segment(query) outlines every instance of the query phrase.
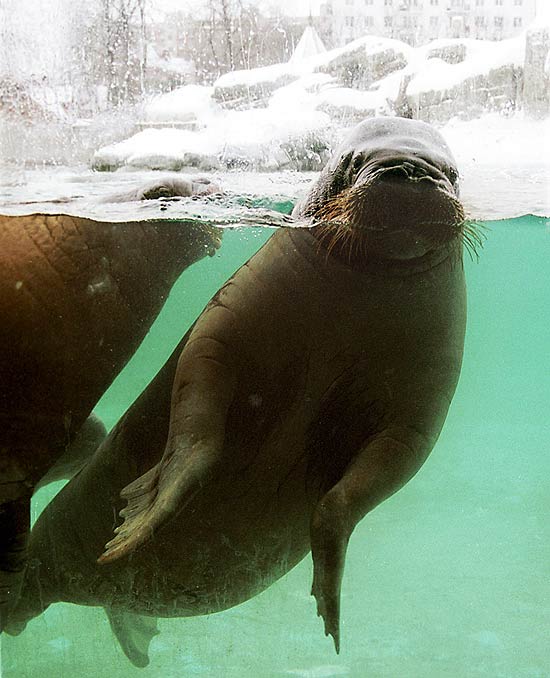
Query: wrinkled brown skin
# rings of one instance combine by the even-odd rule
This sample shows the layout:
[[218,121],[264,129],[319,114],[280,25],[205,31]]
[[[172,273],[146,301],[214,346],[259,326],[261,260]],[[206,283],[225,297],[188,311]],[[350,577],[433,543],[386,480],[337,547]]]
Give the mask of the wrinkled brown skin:
[[[314,567],[313,591],[328,632],[339,649],[339,596],[347,542],[358,520],[411,479],[429,454],[442,428],[460,371],[465,327],[465,287],[459,236],[417,261],[366,261],[361,269],[322,249],[313,232],[303,229],[280,230],[217,293],[159,374],[116,426],[90,463],[48,506],[33,529],[30,545],[32,562],[18,609],[13,613],[13,631],[54,602],[66,601],[167,617],[200,615],[229,608],[264,590],[312,551]],[[113,517],[128,500],[124,524],[99,564],[97,558],[112,535]],[[318,181],[330,181],[325,172]]]
[[[194,262],[214,252],[219,243],[218,232],[182,223],[106,223],[72,216],[35,214],[27,216],[0,216],[0,629],[8,608],[16,598],[26,559],[25,547],[29,523],[29,502],[33,490],[42,479],[50,481],[76,471],[106,434],[101,422],[90,420],[77,443],[78,449],[72,457],[66,453],[94,406],[142,341],[180,273]],[[60,467],[51,468],[62,457]]]

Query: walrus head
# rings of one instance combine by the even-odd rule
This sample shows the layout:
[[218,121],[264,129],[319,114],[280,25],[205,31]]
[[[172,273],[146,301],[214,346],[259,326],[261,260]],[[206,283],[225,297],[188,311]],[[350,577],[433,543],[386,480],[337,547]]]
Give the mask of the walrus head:
[[312,232],[329,251],[343,256],[350,261],[375,259],[411,260],[461,241],[474,249],[479,242],[479,234],[466,222],[458,190],[458,171],[451,152],[441,135],[431,125],[415,120],[388,117],[369,119],[356,126],[337,150],[333,159],[324,169],[305,202],[297,207],[295,213],[312,219]]

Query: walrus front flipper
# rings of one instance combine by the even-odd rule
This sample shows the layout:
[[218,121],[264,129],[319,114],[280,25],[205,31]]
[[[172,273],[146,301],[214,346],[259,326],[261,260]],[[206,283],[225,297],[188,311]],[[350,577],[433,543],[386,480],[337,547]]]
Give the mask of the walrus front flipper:
[[107,434],[106,428],[103,423],[96,415],[92,414],[86,420],[79,430],[73,441],[62,455],[40,480],[35,489],[36,490],[41,488],[52,482],[64,479],[69,479],[82,469],[105,438]]
[[[185,506],[215,475],[222,460],[227,411],[233,398],[236,382],[236,370],[230,342],[224,343],[197,330],[197,325],[180,357],[173,385],[168,441],[161,460],[156,466],[122,490],[121,495],[129,504],[119,513],[125,520],[115,531],[117,536],[107,544],[99,563],[109,562],[129,553],[149,539],[157,528],[182,510]],[[232,313],[224,307],[214,307],[210,313],[213,323],[229,315],[229,329],[233,321]]]
[[382,433],[364,447],[349,464],[340,480],[320,499],[313,513],[311,524],[311,545],[314,568],[312,594],[317,602],[317,612],[324,620],[325,634],[333,636],[336,652],[340,651],[340,592],[348,541],[357,523],[371,510],[403,486],[417,472],[430,450],[420,435],[407,429]]
[[151,640],[160,633],[157,624],[157,618],[138,615],[123,610],[108,608],[104,608],[112,630],[118,641],[124,653],[133,665],[139,668],[145,668],[149,663],[149,658],[148,653]]
[[27,548],[30,525],[30,492],[28,495],[0,504],[0,632],[4,629],[10,612],[18,600],[24,576],[27,558]]

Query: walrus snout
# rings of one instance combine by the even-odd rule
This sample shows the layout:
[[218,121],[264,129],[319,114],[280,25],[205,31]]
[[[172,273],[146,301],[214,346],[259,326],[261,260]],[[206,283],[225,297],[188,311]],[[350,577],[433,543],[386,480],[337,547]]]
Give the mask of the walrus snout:
[[365,120],[353,128],[337,150],[334,159],[323,171],[306,200],[295,207],[294,215],[311,217],[313,234],[329,252],[361,265],[375,259],[400,260],[417,260],[430,253],[442,254],[460,249],[460,241],[468,242],[466,235],[479,244],[470,227],[465,224],[465,213],[459,198],[459,176],[453,156],[441,134],[427,123],[405,119],[380,117]]
[[417,156],[390,156],[368,162],[358,173],[354,185],[358,186],[376,181],[393,182],[412,182],[426,188],[433,187],[456,196],[458,192],[458,176],[455,170],[450,167],[440,168],[435,164]]

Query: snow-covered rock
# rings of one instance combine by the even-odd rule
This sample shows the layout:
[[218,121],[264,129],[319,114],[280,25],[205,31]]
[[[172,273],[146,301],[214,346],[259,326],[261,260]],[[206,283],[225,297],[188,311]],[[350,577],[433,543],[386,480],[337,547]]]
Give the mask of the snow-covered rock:
[[332,50],[315,58],[316,65],[315,70],[327,73],[334,77],[344,86],[359,89],[366,89],[373,83],[396,71],[405,67],[414,52],[413,48],[400,41],[376,36],[367,36],[354,41],[343,47]]
[[197,167],[203,170],[218,168],[234,168],[264,170],[275,170],[287,168],[304,170],[319,169],[325,163],[331,144],[330,119],[328,115],[310,108],[302,111],[289,110],[286,106],[276,104],[268,109],[253,109],[246,111],[227,111],[212,120],[208,126],[196,131],[177,129],[147,129],[119,143],[97,150],[92,163],[96,169],[111,170],[123,166],[169,170],[180,170],[185,167]]
[[[516,108],[522,89],[522,68],[525,50],[525,36],[499,42],[473,40],[442,40],[418,49],[412,75],[406,89],[407,100],[414,117],[431,122],[446,122],[456,115],[469,120],[489,111],[499,111],[510,112]],[[456,58],[450,58],[454,51]],[[438,53],[446,58],[436,57]]]
[[266,105],[269,97],[277,89],[299,78],[300,68],[287,64],[275,64],[269,66],[247,70],[239,70],[222,75],[214,84],[213,99],[227,108],[245,108],[255,105]]
[[538,118],[546,116],[550,113],[550,25],[539,25],[528,31],[526,37],[526,44],[524,70],[523,101],[525,109],[528,114]]
[[391,112],[387,103],[379,92],[367,92],[345,87],[326,87],[317,97],[317,108],[327,113],[331,118],[351,125],[365,118],[380,115],[389,115]]
[[[548,75],[545,71],[548,35],[546,28],[540,26],[532,45],[532,58],[526,60],[526,35],[495,43],[470,39],[434,41],[417,49],[396,40],[368,36],[341,48],[304,57],[292,62],[225,74],[218,79],[212,88],[196,86],[181,87],[148,103],[145,120],[153,127],[168,126],[181,127],[194,120],[194,129],[146,129],[126,140],[100,149],[94,156],[94,167],[106,169],[128,166],[177,170],[189,166],[202,168],[239,168],[255,170],[316,169],[322,165],[344,128],[363,118],[378,115],[398,115],[417,118],[442,125],[454,119],[473,119],[489,112],[498,112],[510,116],[527,99],[548,105]],[[527,73],[532,66],[538,75],[524,81],[524,66]]]
[[152,99],[145,107],[145,121],[156,123],[203,121],[215,113],[218,108],[212,97],[214,88],[197,85],[186,85]]

